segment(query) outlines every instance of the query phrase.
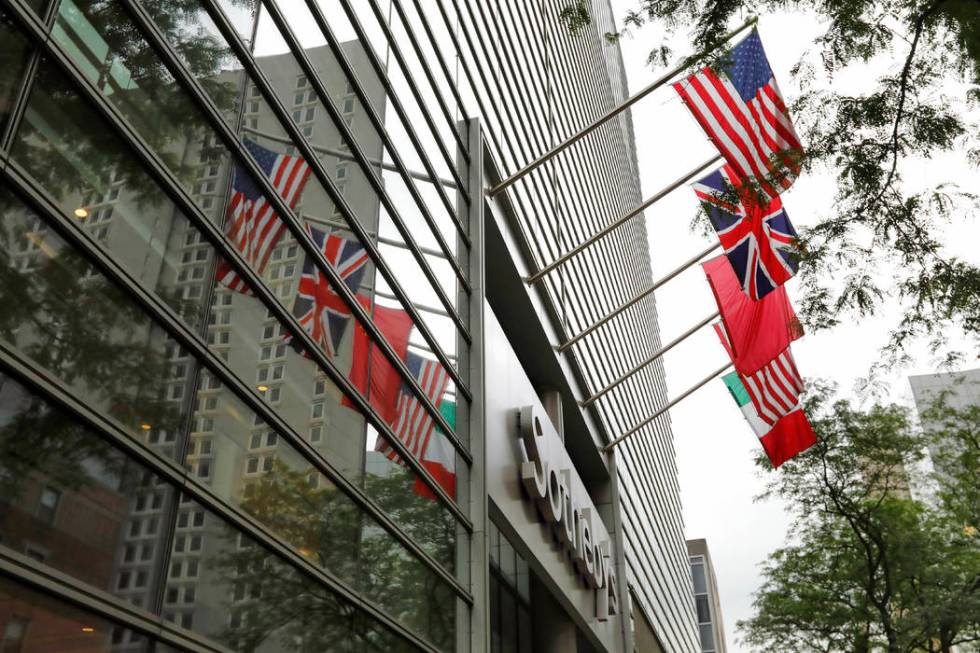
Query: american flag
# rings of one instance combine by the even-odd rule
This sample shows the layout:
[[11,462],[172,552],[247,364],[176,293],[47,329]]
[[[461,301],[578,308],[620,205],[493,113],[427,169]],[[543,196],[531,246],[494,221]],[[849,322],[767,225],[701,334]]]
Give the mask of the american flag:
[[[310,257],[305,258],[303,268],[293,309],[293,313],[303,327],[329,356],[336,355],[351,315],[350,307],[331,286],[328,279]],[[369,258],[363,246],[358,242],[318,229],[307,224],[307,230],[329,263],[338,273],[353,293],[357,293]]]
[[[760,418],[770,427],[790,413],[800,409],[800,395],[804,389],[804,382],[795,365],[791,350],[788,346],[771,361],[752,374],[739,376]],[[724,328],[717,322],[713,327],[731,357],[730,345]]]
[[[726,165],[696,182],[693,186],[695,193],[702,202],[744,292],[756,301],[784,283],[796,273],[798,266],[795,243],[797,235],[784,210],[780,198],[762,198],[751,189],[745,188],[730,166]],[[767,205],[761,206],[760,199]]]
[[[391,425],[395,434],[405,445],[414,458],[422,460],[428,449],[435,427],[433,419],[407,384],[403,383],[398,397],[396,417]],[[406,365],[413,376],[418,380],[420,387],[436,408],[440,406],[450,378],[439,362],[418,355],[410,351],[406,355]],[[387,442],[379,438],[375,448],[395,462],[402,463],[398,454]]]
[[[241,166],[236,165],[232,183],[232,191],[225,222],[225,233],[257,274],[262,275],[270,255],[285,230],[285,226],[252,175]],[[244,144],[261,169],[290,208],[295,206],[310,174],[310,167],[301,157],[277,153],[267,149],[248,139],[244,139]],[[245,282],[226,261],[222,260],[218,264],[217,279],[231,289],[243,293],[252,294]]]
[[798,399],[804,388],[803,381],[796,368],[791,351],[788,347],[776,358],[753,374],[740,377],[761,419],[769,425],[773,425],[783,417],[800,408]]
[[754,179],[765,193],[773,197],[790,187],[799,171],[798,161],[803,150],[767,59],[757,29],[753,31],[733,48],[722,62],[720,74],[707,67],[673,85],[726,161],[742,179]]

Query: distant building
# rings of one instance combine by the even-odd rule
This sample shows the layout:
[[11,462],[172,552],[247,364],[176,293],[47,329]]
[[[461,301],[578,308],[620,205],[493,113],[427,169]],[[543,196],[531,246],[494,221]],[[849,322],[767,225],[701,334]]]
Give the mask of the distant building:
[[696,609],[702,653],[725,653],[727,649],[725,639],[718,586],[706,539],[687,540],[687,547],[690,558]]
[[[938,424],[931,420],[922,417],[941,395],[949,408],[960,410],[973,406],[980,405],[980,368],[956,372],[910,376],[909,380],[917,410],[922,421],[922,426],[927,432],[938,428]],[[934,442],[929,445],[929,452],[937,472],[943,473],[937,454],[940,443]]]

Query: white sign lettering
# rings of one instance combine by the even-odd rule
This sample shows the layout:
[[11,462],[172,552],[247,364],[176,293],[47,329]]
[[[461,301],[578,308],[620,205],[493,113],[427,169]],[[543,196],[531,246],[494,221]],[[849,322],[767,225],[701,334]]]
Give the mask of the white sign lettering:
[[[587,585],[596,590],[596,618],[606,620],[610,614],[618,613],[618,581],[612,560],[608,533],[588,495],[581,493],[578,498],[573,498],[573,469],[560,467],[561,463],[553,454],[555,443],[563,450],[561,440],[548,419],[534,406],[526,406],[518,413],[523,459],[520,468],[520,477],[529,497],[533,500],[546,523],[550,524],[559,542],[570,552],[574,566]],[[574,480],[582,485],[576,474]]]

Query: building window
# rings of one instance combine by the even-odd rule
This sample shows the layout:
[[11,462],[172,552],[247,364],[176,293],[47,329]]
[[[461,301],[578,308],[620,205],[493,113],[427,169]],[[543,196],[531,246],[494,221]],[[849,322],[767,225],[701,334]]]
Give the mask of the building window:
[[53,523],[58,506],[60,502],[61,492],[50,487],[45,487],[42,491],[39,502],[37,515],[39,519],[48,523]]

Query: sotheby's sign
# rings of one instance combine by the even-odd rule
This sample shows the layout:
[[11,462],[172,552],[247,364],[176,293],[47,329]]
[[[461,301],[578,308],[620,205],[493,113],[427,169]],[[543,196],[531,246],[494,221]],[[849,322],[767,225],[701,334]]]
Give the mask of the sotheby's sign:
[[565,451],[563,444],[548,418],[539,406],[527,405],[518,412],[521,459],[519,466],[519,477],[529,500],[534,502],[542,519],[552,526],[552,530],[562,547],[569,551],[571,563],[587,584],[596,591],[596,618],[606,620],[609,615],[618,613],[618,583],[614,566],[611,562],[609,535],[595,507],[585,492],[573,492],[573,483],[584,487],[566,456],[554,454]]

